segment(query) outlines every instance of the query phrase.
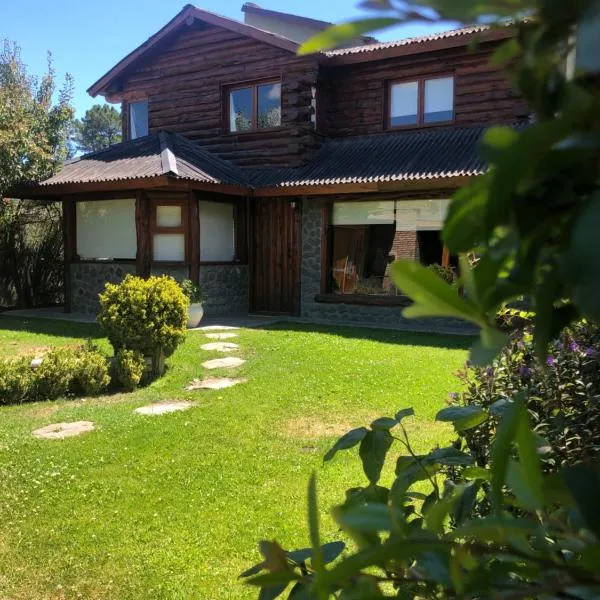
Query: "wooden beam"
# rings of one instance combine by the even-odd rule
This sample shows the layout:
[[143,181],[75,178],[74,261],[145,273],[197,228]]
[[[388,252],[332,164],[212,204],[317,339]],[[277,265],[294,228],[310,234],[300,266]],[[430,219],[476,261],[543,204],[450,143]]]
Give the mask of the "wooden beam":
[[199,281],[200,255],[200,234],[199,207],[198,198],[195,192],[190,191],[188,194],[188,211],[189,217],[188,221],[189,227],[188,241],[189,245],[190,266],[189,277],[197,285]]
[[63,242],[64,260],[63,275],[64,297],[64,312],[69,313],[72,311],[72,288],[71,265],[75,258],[76,250],[76,222],[75,203],[70,199],[62,199],[63,223]]
[[329,274],[332,245],[332,229],[331,225],[332,207],[331,203],[327,203],[327,205],[322,207],[321,212],[321,241],[320,254],[321,266],[320,293],[325,294],[329,292]]

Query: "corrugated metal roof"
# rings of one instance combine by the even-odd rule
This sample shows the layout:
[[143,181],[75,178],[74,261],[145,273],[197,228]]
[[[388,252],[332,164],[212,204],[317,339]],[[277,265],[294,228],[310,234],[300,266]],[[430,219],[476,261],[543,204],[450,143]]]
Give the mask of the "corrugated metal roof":
[[148,178],[167,175],[177,178],[215,184],[228,184],[246,186],[246,179],[241,169],[229,162],[215,156],[197,144],[180,135],[161,132],[131,141],[114,145],[105,150],[79,157],[64,164],[57,174],[39,183],[42,187],[64,184],[119,181]]
[[484,25],[475,25],[428,35],[401,39],[392,41],[361,45],[327,51],[324,54],[329,57],[333,57],[374,52],[387,49],[422,44],[429,42],[474,34],[488,31],[491,27]]
[[333,140],[326,143],[309,164],[298,169],[289,169],[258,171],[249,176],[251,184],[256,187],[293,187],[357,183],[441,179],[460,176],[472,176],[482,174],[486,168],[484,161],[478,156],[477,147],[486,126],[472,126],[460,128],[434,129],[381,134],[362,137]]

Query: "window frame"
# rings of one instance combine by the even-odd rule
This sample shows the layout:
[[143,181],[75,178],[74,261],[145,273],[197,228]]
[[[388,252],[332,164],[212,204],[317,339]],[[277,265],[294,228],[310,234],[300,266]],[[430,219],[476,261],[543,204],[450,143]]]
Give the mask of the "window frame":
[[[223,106],[223,129],[225,134],[234,136],[276,131],[282,128],[282,123],[274,127],[262,128],[258,128],[258,88],[263,85],[276,84],[280,84],[280,110],[282,109],[283,87],[281,78],[268,78],[270,79],[252,80],[223,86],[223,95],[224,99]],[[231,131],[231,123],[230,119],[231,107],[231,93],[237,90],[247,89],[252,88],[252,128],[244,131]]]
[[[151,263],[154,265],[190,265],[190,224],[189,203],[185,200],[176,200],[153,198],[150,204],[150,221],[149,233],[150,239],[149,248],[151,255]],[[154,255],[154,238],[155,234],[182,234],[184,237],[184,261],[170,260],[157,260]],[[159,206],[177,206],[181,207],[181,225],[177,227],[171,227],[159,226],[157,223],[157,214]]]
[[[387,86],[387,91],[385,97],[385,106],[384,110],[385,128],[392,131],[418,128],[442,126],[456,123],[456,76],[454,72],[431,76],[423,76],[416,78],[406,78],[389,80]],[[426,82],[440,79],[446,79],[453,78],[452,109],[452,119],[427,123],[425,121],[425,86]],[[417,123],[405,125],[392,125],[392,90],[394,85],[401,84],[416,83],[417,83]]]
[[148,98],[139,98],[135,100],[131,100],[127,102],[127,136],[129,141],[135,140],[145,136],[132,137],[132,105],[142,103],[147,103],[147,125],[146,123],[147,134],[145,135],[149,135],[150,131],[149,123],[150,121],[149,116],[150,106],[150,102]]

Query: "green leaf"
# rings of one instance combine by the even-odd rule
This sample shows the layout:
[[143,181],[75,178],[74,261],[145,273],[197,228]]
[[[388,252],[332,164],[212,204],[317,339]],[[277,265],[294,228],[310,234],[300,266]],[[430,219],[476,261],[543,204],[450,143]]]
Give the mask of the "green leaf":
[[401,422],[404,418],[410,416],[414,416],[414,409],[410,407],[408,408],[399,410],[396,414],[394,418],[398,421],[396,422]]
[[375,420],[371,423],[371,428],[374,429],[383,430],[387,431],[398,425],[398,421],[396,419],[387,417],[382,417]]
[[486,325],[481,328],[479,339],[474,343],[470,353],[470,360],[476,366],[484,366],[488,365],[495,359],[505,346],[508,340],[508,336],[494,327]]
[[412,299],[415,304],[403,310],[403,315],[408,318],[428,316],[452,317],[465,320],[483,326],[485,325],[485,321],[471,302],[460,297],[455,289],[446,283],[430,269],[411,260],[399,260],[393,264],[391,270],[393,279],[398,288]]
[[479,480],[488,481],[491,479],[491,471],[482,467],[474,466],[466,468],[462,471],[462,475],[467,479]]
[[572,230],[569,246],[564,254],[563,261],[564,276],[570,281],[573,287],[573,300],[575,304],[585,316],[600,322],[600,278],[598,274],[600,269],[600,244],[598,244],[598,233],[600,229],[600,192],[596,192],[593,197],[577,220]]
[[374,18],[364,19],[353,22],[338,24],[330,27],[306,40],[300,47],[298,51],[298,55],[304,55],[331,49],[350,41],[355,41],[363,35],[378,30],[397,25],[401,20],[393,17]]
[[273,600],[281,595],[285,590],[288,586],[288,582],[274,585],[261,588],[259,593],[258,600]]
[[506,126],[494,126],[489,128],[485,131],[479,146],[480,155],[488,162],[493,164],[502,158],[505,152],[510,149],[513,144],[518,140],[518,133],[510,127]]
[[362,533],[367,533],[388,532],[392,530],[393,525],[389,507],[382,504],[369,504],[365,505],[359,505],[345,511],[337,510],[334,514],[337,522],[341,525],[343,529],[356,531]]
[[453,424],[454,428],[457,433],[461,433],[463,432],[477,427],[486,421],[490,417],[486,411],[481,413],[477,414],[454,421]]
[[364,473],[372,484],[376,484],[380,477],[387,453],[393,442],[393,439],[387,430],[374,430],[367,433],[361,443],[359,450],[359,454],[362,462]]
[[290,570],[288,571],[280,571],[272,573],[271,572],[258,575],[246,580],[247,584],[258,587],[270,587],[285,584],[284,589],[290,581],[296,581],[300,579],[300,575]]
[[528,510],[533,511],[537,510],[541,508],[539,500],[532,492],[531,488],[527,482],[523,467],[518,461],[510,460],[508,464],[507,475],[507,483],[520,505]]
[[436,501],[427,509],[425,516],[425,528],[429,531],[436,533],[443,533],[444,527],[444,522],[454,507],[459,497],[461,490],[455,488],[443,498]]
[[512,60],[520,54],[521,50],[520,44],[516,38],[511,38],[511,39],[503,43],[495,50],[490,59],[490,65],[492,66],[499,67]]
[[464,453],[453,447],[447,447],[445,448],[439,448],[430,453],[426,458],[426,462],[432,462],[447,466],[471,466],[474,462],[474,458],[470,455]]
[[537,442],[536,437],[532,429],[528,413],[523,403],[519,412],[519,420],[516,435],[516,441],[520,462],[518,471],[522,474],[522,480],[528,491],[529,498],[533,509],[540,509],[544,506],[543,487],[543,480],[540,461],[537,448]]
[[454,507],[452,513],[453,518],[456,524],[459,525],[463,524],[467,519],[471,518],[480,486],[480,481],[472,481],[464,486]]
[[464,538],[477,540],[478,542],[487,541],[499,543],[506,543],[510,541],[512,536],[534,535],[540,533],[540,525],[534,521],[524,518],[519,519],[498,517],[493,516],[480,518],[470,521],[457,528],[449,534],[452,538],[459,539]]
[[311,600],[312,596],[311,597],[309,586],[302,582],[297,582],[292,588],[288,597],[288,600],[292,599],[297,600]]
[[345,543],[341,541],[335,541],[324,544],[321,549],[323,557],[324,563],[327,564],[335,560],[343,551],[346,547]]
[[435,420],[443,422],[452,422],[472,417],[474,416],[485,415],[485,411],[481,406],[475,405],[468,405],[466,406],[453,406],[440,410],[436,415]]
[[343,435],[325,455],[324,460],[325,462],[331,460],[339,450],[343,450],[351,448],[361,442],[368,433],[368,429],[364,427],[360,427],[349,432]]
[[600,539],[600,510],[598,510],[598,500],[600,497],[600,473],[598,468],[589,467],[584,465],[577,465],[564,470],[565,483],[575,500],[577,507],[589,529]]
[[512,443],[516,437],[518,428],[521,411],[524,410],[523,402],[524,397],[522,393],[516,396],[514,401],[505,412],[498,426],[491,453],[492,463],[492,495],[495,511],[500,514],[502,506],[502,491],[506,478]]

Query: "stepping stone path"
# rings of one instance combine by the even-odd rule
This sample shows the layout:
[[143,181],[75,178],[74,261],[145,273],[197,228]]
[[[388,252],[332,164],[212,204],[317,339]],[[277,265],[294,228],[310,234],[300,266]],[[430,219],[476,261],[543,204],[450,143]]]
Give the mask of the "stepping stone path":
[[213,390],[218,390],[232,387],[239,384],[246,383],[248,379],[242,378],[208,378],[202,381],[197,379],[193,380],[185,389],[188,391],[200,390],[204,389]]
[[145,415],[152,416],[188,410],[194,406],[194,402],[184,401],[167,401],[165,402],[155,403],[135,409],[134,413]]
[[33,431],[33,436],[43,439],[64,439],[64,438],[77,436],[86,432],[93,431],[95,427],[94,423],[89,421],[80,421],[76,422],[69,422],[52,424]]
[[233,330],[237,330],[240,328],[238,327],[221,325],[223,326],[216,325],[212,325],[214,326],[205,326],[200,328],[201,330],[206,331],[216,331]]
[[233,333],[208,333],[207,332],[206,337],[210,339],[223,340],[239,337],[239,334]]
[[234,368],[243,365],[246,361],[238,357],[229,356],[225,358],[208,360],[203,363],[202,362],[202,366],[207,369],[230,368]]
[[234,343],[226,342],[211,342],[213,343],[208,343],[201,346],[201,349],[208,351],[231,352],[235,350],[239,349],[239,345]]

